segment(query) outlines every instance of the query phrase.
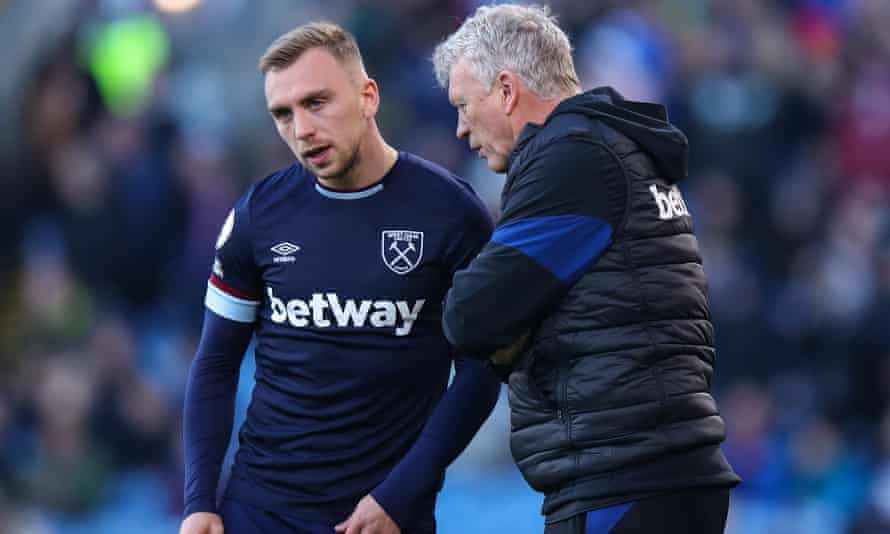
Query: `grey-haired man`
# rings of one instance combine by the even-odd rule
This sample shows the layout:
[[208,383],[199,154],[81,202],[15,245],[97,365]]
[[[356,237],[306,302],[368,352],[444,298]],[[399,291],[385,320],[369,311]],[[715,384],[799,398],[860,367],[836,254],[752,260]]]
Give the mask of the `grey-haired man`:
[[508,374],[512,422],[511,451],[531,487],[545,494],[546,533],[657,533],[712,534],[724,532],[730,488],[740,482],[718,447],[725,437],[724,424],[709,390],[715,355],[705,280],[691,218],[676,183],[686,176],[687,140],[669,121],[662,105],[626,101],[611,87],[582,92],[573,64],[569,40],[545,9],[512,5],[482,7],[436,49],[434,60],[437,76],[458,112],[457,137],[466,139],[495,172],[508,173],[502,196],[502,217],[490,241],[467,269],[456,273],[443,318],[446,337],[469,355],[491,360]]

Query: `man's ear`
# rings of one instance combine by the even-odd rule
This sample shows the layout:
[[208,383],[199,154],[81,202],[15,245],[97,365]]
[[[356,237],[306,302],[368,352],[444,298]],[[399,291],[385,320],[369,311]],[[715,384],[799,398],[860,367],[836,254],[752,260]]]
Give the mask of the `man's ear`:
[[520,86],[518,77],[514,73],[505,70],[498,73],[495,84],[495,89],[499,94],[502,100],[502,111],[507,115],[511,115],[516,107],[520,97],[519,92]]
[[379,108],[380,99],[379,88],[375,80],[369,78],[364,81],[361,89],[362,107],[362,111],[364,118],[369,119],[373,118],[376,114]]

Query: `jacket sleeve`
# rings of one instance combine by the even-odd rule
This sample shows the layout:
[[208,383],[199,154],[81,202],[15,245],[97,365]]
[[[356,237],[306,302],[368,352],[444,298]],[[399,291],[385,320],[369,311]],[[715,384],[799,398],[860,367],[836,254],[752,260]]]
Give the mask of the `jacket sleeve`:
[[567,291],[597,260],[611,243],[614,230],[622,221],[626,197],[626,184],[618,158],[603,145],[586,138],[572,136],[560,139],[531,154],[514,176],[509,177],[504,194],[503,215],[490,240],[468,268],[457,273],[447,297],[443,320],[445,333],[450,342],[463,352],[477,358],[485,358],[498,349],[510,344],[541,321]]

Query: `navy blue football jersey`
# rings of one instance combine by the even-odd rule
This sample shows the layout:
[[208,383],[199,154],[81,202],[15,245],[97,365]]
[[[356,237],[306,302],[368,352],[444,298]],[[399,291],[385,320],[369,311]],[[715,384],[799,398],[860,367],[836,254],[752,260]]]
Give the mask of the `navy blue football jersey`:
[[255,324],[256,383],[246,419],[239,433],[239,446],[227,492],[264,508],[287,509],[308,519],[343,520],[359,498],[379,484],[411,447],[448,384],[453,354],[441,328],[442,302],[455,271],[466,266],[486,242],[492,228],[487,212],[469,187],[442,168],[402,151],[394,167],[377,183],[361,191],[339,192],[324,188],[298,163],[257,182],[239,201],[222,227],[206,298],[206,307],[226,319]]

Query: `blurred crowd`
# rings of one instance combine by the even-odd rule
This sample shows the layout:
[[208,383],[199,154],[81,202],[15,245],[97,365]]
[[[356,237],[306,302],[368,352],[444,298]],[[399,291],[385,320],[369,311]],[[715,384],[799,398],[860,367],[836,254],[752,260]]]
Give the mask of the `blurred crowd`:
[[[435,45],[480,3],[474,0],[213,0],[184,13],[164,13],[148,0],[52,0],[60,15],[40,38],[9,45],[0,67],[15,66],[0,111],[14,119],[0,136],[3,176],[0,185],[0,281],[8,291],[0,311],[0,533],[175,532],[182,506],[181,412],[185,378],[200,329],[204,294],[217,232],[229,208],[250,183],[292,161],[266,114],[256,60],[274,37],[300,23],[321,18],[339,21],[356,34],[369,72],[382,86],[381,128],[392,143],[442,164],[469,179],[496,216],[501,178],[490,173],[454,136],[456,115],[435,82],[429,57]],[[691,142],[690,178],[681,185],[696,224],[707,274],[719,348],[714,386],[728,427],[727,456],[745,482],[733,494],[729,533],[890,534],[890,29],[888,0],[558,0],[549,3],[576,46],[576,65],[585,88],[611,84],[630,99],[664,102]],[[450,475],[439,514],[443,532],[540,532],[540,524],[512,527],[518,516],[536,519],[540,499],[532,495],[510,465],[504,402]],[[0,1],[0,36],[48,25],[39,2]],[[479,523],[453,520],[472,509]],[[250,392],[250,373],[243,372],[242,394]]]

